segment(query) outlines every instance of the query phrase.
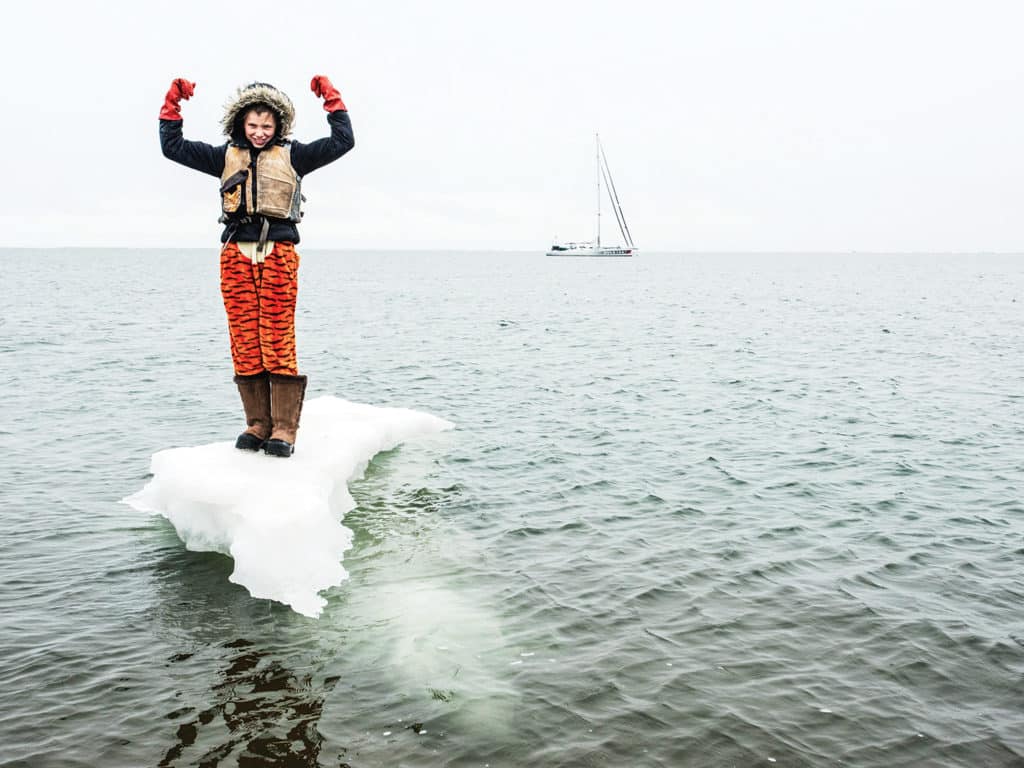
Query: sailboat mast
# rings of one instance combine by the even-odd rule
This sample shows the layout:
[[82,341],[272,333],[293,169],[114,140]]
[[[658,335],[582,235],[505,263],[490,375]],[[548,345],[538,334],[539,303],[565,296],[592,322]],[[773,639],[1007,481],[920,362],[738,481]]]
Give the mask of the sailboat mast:
[[600,246],[601,220],[601,176],[600,153],[600,148],[599,135],[595,133],[595,145],[597,180],[597,207],[596,230],[596,244],[599,249]]

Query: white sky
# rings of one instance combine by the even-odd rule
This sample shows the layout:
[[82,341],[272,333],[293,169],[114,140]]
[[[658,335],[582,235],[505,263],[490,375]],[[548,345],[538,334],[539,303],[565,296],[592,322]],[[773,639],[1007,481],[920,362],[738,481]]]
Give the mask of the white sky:
[[347,157],[307,177],[303,244],[309,248],[465,248],[543,250],[553,240],[592,237],[595,180],[593,134],[600,131],[631,230],[641,250],[803,250],[1024,251],[1024,44],[1024,4],[1019,2],[916,0],[724,0],[717,2],[534,0],[495,4],[481,0],[282,2],[75,3],[38,1],[4,10],[0,66],[3,71],[8,180],[0,192],[4,245],[204,246],[219,236],[217,181],[169,162],[159,152],[157,117],[167,86],[176,75],[198,82],[195,97],[183,105],[186,137],[218,143],[222,105],[238,85],[260,79],[287,91],[298,109],[294,137],[305,142],[327,133],[323,110],[307,87],[312,74],[326,73],[341,90],[354,124],[356,147]]

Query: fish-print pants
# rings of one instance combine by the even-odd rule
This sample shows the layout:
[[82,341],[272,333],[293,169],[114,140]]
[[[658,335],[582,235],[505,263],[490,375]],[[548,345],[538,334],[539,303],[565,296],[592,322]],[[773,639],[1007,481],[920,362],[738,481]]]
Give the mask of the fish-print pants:
[[297,293],[297,277],[300,258],[291,242],[276,242],[272,250],[261,263],[255,263],[233,243],[226,244],[221,254],[221,291],[227,315],[232,356],[235,374],[242,376],[259,374],[264,371],[294,376],[298,374],[296,354],[294,322]]

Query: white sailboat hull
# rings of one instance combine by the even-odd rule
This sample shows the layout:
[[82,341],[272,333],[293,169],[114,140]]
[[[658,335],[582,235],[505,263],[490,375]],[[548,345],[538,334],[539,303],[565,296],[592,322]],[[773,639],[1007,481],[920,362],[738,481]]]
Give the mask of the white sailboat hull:
[[639,250],[634,247],[617,247],[569,244],[564,245],[554,245],[546,252],[546,256],[607,257],[633,257]]

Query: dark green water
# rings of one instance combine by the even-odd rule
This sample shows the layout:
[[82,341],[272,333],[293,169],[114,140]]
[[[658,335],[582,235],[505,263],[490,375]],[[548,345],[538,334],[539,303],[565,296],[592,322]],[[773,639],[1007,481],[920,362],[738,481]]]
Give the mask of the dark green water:
[[311,393],[427,411],[456,423],[456,430],[382,454],[350,489],[359,506],[344,519],[356,538],[343,563],[352,578],[330,592],[322,618],[310,620],[231,585],[228,557],[186,551],[168,523],[118,503],[146,482],[150,454],[160,449],[230,439],[240,428],[213,252],[0,251],[5,305],[0,320],[0,446],[6,459],[0,491],[0,766],[41,766],[1021,766],[1024,756],[1024,258],[1004,256],[646,255],[632,260],[565,260],[525,254],[305,252],[300,276],[299,355]]

